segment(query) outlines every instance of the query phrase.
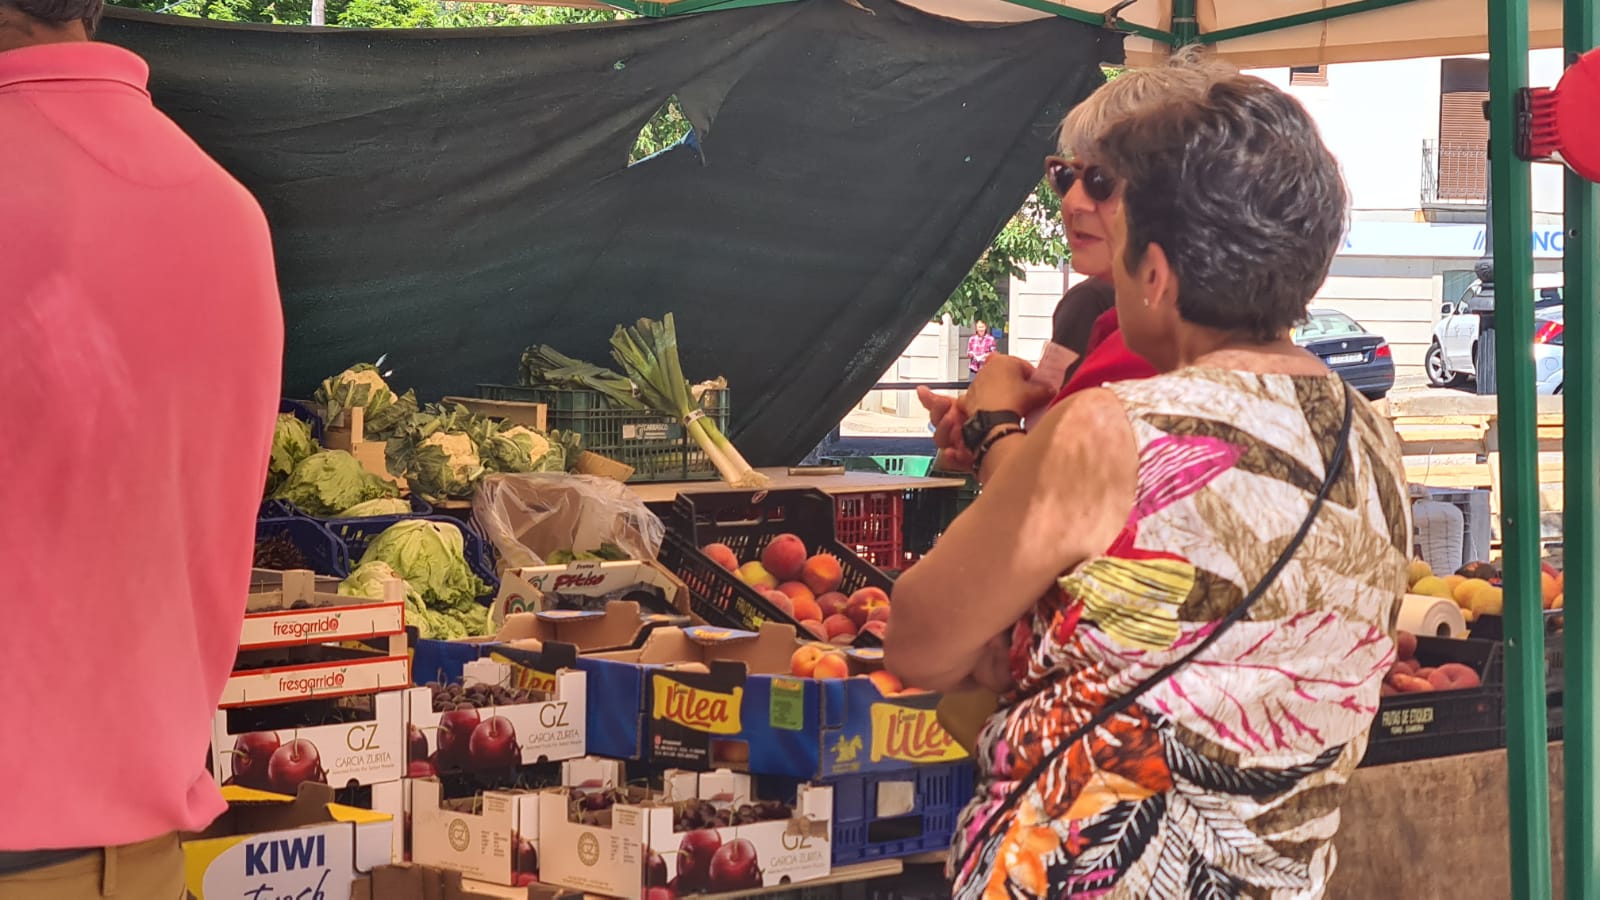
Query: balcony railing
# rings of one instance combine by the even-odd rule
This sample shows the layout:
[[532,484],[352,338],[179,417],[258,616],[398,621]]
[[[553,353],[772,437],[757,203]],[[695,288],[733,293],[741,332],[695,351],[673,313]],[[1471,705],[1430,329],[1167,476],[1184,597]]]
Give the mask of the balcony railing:
[[1487,197],[1487,164],[1486,145],[1480,142],[1440,141],[1430,139],[1423,142],[1422,155],[1422,205],[1427,206],[1483,206]]

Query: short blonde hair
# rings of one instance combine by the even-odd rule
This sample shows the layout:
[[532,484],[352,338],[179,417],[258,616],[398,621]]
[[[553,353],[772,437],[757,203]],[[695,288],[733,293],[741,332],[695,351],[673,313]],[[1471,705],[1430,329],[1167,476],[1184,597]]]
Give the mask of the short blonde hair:
[[1120,121],[1177,99],[1202,99],[1213,83],[1239,73],[1237,69],[1217,59],[1198,44],[1174,52],[1165,65],[1149,68],[1128,69],[1107,83],[1071,110],[1061,124],[1058,137],[1059,152],[1069,160],[1092,149],[1109,127]]

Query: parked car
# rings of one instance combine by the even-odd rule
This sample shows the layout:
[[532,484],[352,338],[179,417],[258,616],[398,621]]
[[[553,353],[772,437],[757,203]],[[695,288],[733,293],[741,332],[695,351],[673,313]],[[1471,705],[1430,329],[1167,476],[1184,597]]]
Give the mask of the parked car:
[[1370,399],[1382,399],[1395,383],[1395,369],[1390,346],[1384,338],[1369,332],[1349,316],[1331,309],[1313,308],[1308,311],[1308,318],[1295,328],[1292,335],[1295,343],[1316,355],[1351,386]]
[[[1465,384],[1475,378],[1480,318],[1477,311],[1493,308],[1493,287],[1475,281],[1459,299],[1444,304],[1424,363],[1430,384],[1441,387],[1451,387]],[[1563,296],[1561,287],[1538,288],[1534,306],[1535,324],[1533,351],[1537,392],[1545,395],[1561,393],[1564,379],[1564,350],[1563,345],[1564,315]]]

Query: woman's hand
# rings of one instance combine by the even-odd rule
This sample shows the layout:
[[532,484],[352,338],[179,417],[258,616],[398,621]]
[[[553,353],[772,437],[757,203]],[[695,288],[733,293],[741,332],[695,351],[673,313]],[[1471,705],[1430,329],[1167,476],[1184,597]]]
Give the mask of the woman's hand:
[[917,388],[917,397],[928,412],[930,422],[935,428],[933,440],[938,452],[937,467],[940,471],[955,472],[970,472],[973,465],[973,454],[966,448],[961,439],[961,429],[968,416],[960,400],[936,394],[924,385]]
[[1048,405],[1058,392],[1045,385],[1032,382],[1034,367],[1019,358],[1003,354],[993,354],[972,382],[960,405],[969,412],[984,411],[1009,411],[1024,416]]

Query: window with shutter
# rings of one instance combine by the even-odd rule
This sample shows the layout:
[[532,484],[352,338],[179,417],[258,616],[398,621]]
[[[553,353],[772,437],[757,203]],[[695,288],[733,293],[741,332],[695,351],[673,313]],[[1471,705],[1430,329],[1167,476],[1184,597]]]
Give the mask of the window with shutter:
[[1478,59],[1445,59],[1441,67],[1440,121],[1436,163],[1437,179],[1436,199],[1443,201],[1484,203],[1487,191],[1487,145],[1489,130],[1482,106],[1488,100],[1487,81],[1487,61]]

